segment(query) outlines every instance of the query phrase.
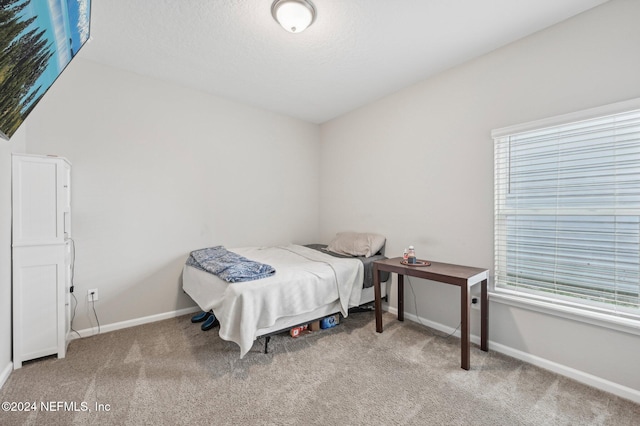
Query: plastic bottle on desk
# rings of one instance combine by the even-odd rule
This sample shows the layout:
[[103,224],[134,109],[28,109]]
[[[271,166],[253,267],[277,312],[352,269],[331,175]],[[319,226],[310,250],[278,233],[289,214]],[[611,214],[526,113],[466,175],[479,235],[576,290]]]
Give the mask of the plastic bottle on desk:
[[408,255],[408,259],[407,263],[410,264],[416,264],[417,262],[417,261],[414,248],[413,246],[409,246]]

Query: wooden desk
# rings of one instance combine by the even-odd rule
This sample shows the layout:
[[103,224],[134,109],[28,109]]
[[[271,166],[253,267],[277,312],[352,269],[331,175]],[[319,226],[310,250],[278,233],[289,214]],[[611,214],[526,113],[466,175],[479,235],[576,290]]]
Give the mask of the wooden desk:
[[404,320],[404,275],[460,286],[461,292],[460,305],[461,315],[461,369],[470,370],[470,287],[480,282],[481,290],[480,306],[481,312],[481,347],[482,351],[488,351],[488,297],[487,286],[488,270],[486,269],[434,262],[429,266],[407,266],[401,264],[402,257],[388,259],[374,262],[374,282],[376,325],[376,332],[383,333],[380,279],[380,272],[384,271],[398,274],[397,290],[398,294],[398,310],[397,317],[400,322]]

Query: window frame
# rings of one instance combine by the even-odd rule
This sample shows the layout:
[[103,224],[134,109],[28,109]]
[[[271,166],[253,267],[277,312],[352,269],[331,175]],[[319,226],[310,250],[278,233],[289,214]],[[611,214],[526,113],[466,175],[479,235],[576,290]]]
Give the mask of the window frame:
[[[490,281],[490,293],[492,301],[583,322],[633,334],[640,335],[640,314],[612,313],[606,309],[585,303],[580,303],[580,299],[567,299],[555,296],[529,292],[496,286],[495,279]],[[558,126],[573,122],[598,118],[604,116],[640,109],[640,98],[636,98],[625,101],[547,118],[502,128],[494,129],[491,134],[494,145],[494,161],[497,161],[496,139],[515,134],[551,127]],[[498,230],[497,225],[497,211],[494,211],[494,260],[497,271],[499,251],[497,238],[495,234]],[[498,176],[497,166],[494,172],[494,190],[497,194]]]

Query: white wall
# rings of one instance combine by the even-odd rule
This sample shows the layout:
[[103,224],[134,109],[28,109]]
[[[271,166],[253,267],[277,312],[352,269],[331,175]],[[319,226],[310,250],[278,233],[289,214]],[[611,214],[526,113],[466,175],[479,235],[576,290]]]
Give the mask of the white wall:
[[315,241],[319,227],[319,126],[242,105],[204,94],[76,58],[33,112],[28,124],[28,153],[55,154],[68,158],[72,164],[72,232],[76,245],[75,293],[80,301],[74,326],[77,331],[90,327],[93,314],[86,302],[87,289],[96,288],[100,291],[96,307],[102,326],[187,308],[195,304],[181,290],[180,274],[190,250],[220,244],[229,247]]
[[[398,256],[407,245],[414,244],[419,258],[493,268],[493,143],[490,135],[492,129],[633,98],[640,97],[640,26],[636,23],[640,13],[640,2],[633,0],[615,0],[597,8],[392,95],[321,126],[322,149],[321,174],[321,238],[330,238],[336,228],[380,232],[388,237],[387,255]],[[637,368],[637,355],[640,351],[640,337],[562,319],[492,302],[490,306],[490,339],[493,346],[551,367],[555,363],[595,376],[610,385],[631,388],[640,396],[640,372]],[[454,329],[459,322],[458,294],[454,287],[412,279],[420,318]],[[405,309],[410,314],[416,314],[411,289],[406,289]],[[472,333],[478,334],[479,314],[473,310]],[[391,298],[392,310],[397,302]]]

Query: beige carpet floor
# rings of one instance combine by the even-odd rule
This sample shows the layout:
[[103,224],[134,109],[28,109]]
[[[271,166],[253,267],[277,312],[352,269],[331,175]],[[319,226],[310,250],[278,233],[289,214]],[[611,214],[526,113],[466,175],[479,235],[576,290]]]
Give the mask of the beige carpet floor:
[[335,328],[311,333],[294,339],[286,334],[272,337],[269,354],[262,354],[264,339],[259,339],[245,359],[239,359],[238,346],[218,338],[217,329],[204,332],[186,316],[72,341],[65,359],[48,358],[29,363],[13,373],[0,391],[0,401],[36,404],[35,411],[0,412],[1,425],[399,425],[640,425],[640,405],[603,392],[495,352],[484,353],[474,346],[471,355],[472,370],[466,372],[460,368],[459,338],[443,338],[440,333],[408,321],[400,324],[392,314],[384,314],[385,332],[376,334],[373,312],[353,313]]

